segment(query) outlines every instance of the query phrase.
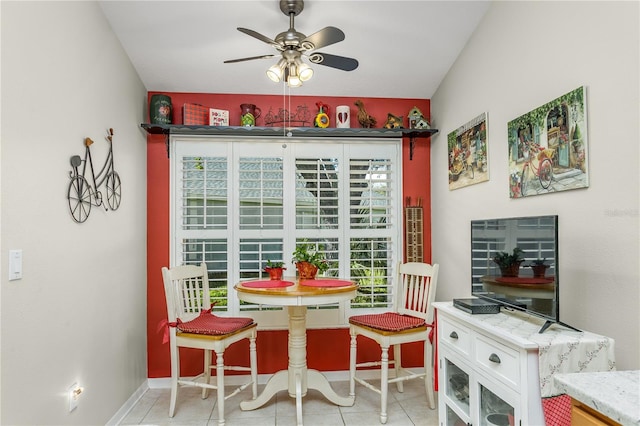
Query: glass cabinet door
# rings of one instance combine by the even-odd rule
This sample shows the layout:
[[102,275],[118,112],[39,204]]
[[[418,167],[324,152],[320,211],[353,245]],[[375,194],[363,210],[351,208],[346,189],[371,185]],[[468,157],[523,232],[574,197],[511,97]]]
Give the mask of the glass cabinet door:
[[[470,417],[469,401],[470,382],[469,375],[457,365],[447,358],[445,358],[444,372],[445,374],[445,387],[448,400],[462,413],[468,418]],[[455,422],[449,422],[449,424],[459,424]]]
[[466,426],[469,424],[462,420],[447,404],[446,409],[446,425],[451,426]]
[[515,416],[514,407],[505,401],[482,384],[479,385],[480,393],[480,425],[485,426],[513,426]]

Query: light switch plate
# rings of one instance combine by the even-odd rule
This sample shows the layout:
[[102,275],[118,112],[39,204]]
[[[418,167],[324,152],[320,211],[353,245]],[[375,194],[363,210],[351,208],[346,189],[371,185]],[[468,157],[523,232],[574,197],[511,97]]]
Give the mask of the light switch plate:
[[9,280],[18,280],[22,278],[22,249],[16,250],[9,250]]

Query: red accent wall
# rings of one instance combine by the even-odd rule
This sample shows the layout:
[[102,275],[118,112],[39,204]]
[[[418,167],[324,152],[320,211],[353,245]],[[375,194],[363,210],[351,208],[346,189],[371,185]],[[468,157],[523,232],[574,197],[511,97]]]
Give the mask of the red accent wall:
[[[170,377],[170,358],[168,344],[163,344],[163,334],[157,325],[167,317],[161,271],[161,267],[169,265],[169,162],[164,135],[148,135],[147,140],[147,302],[148,378]],[[295,112],[297,105],[306,105],[314,116],[317,112],[316,102],[321,102],[329,106],[330,127],[335,127],[335,107],[339,105],[351,105],[351,128],[360,127],[356,118],[357,107],[353,103],[361,98],[368,113],[377,119],[377,127],[382,127],[389,113],[404,117],[404,126],[407,127],[407,113],[416,105],[430,120],[430,100],[424,99],[369,98],[315,96],[291,96],[290,100],[280,95],[211,94],[162,92],[171,97],[173,108],[173,124],[182,124],[182,108],[185,103],[194,103],[230,111],[230,126],[240,126],[240,103],[253,103],[262,109],[262,117],[257,119],[257,126],[264,125],[263,118],[271,108],[276,114],[281,107]],[[424,258],[426,262],[431,262],[430,201],[430,139],[416,139],[412,160],[409,160],[409,138],[404,138],[403,143],[403,196],[413,200],[422,199],[424,208]],[[345,329],[309,330],[307,337],[308,367],[322,371],[348,370],[349,346],[349,332]],[[273,373],[287,367],[287,330],[260,331],[258,335],[258,366],[260,374]],[[202,370],[202,351],[190,350],[181,350],[181,362],[184,375],[195,375]],[[413,344],[403,347],[403,363],[408,366],[422,365],[423,345]],[[241,342],[225,350],[225,360],[248,362],[248,342]],[[359,339],[358,360],[375,359],[380,355],[379,347],[367,339]],[[160,92],[148,92],[149,100],[152,95]]]

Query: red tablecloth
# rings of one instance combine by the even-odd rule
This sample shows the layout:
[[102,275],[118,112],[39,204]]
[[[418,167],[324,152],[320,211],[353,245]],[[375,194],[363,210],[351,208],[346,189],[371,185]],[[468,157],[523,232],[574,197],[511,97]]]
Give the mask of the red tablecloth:
[[350,281],[345,280],[327,279],[321,279],[319,280],[300,280],[299,285],[317,287],[346,287],[354,284]]
[[286,287],[294,285],[294,283],[290,281],[274,280],[263,280],[261,281],[254,281],[242,282],[241,285],[248,288],[271,288]]

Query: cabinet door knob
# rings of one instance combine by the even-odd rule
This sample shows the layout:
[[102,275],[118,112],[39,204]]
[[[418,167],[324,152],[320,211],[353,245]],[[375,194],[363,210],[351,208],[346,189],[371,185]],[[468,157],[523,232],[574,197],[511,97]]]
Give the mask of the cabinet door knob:
[[489,357],[489,361],[499,364],[501,363],[499,356],[494,353],[492,353]]
[[450,338],[454,339],[458,339],[458,336],[456,332],[454,331],[452,331],[449,336]]

